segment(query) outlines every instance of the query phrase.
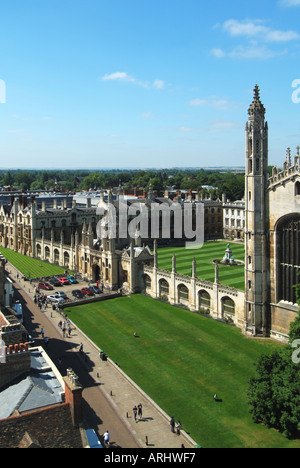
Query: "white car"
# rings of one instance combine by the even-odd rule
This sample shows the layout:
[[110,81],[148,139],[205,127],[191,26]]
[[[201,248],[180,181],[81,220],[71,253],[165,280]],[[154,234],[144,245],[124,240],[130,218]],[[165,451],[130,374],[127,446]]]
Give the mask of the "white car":
[[56,291],[54,295],[58,297],[65,298],[66,300],[67,296],[66,293],[62,291]]
[[64,299],[62,297],[58,296],[55,294],[56,295],[51,295],[47,296],[47,299],[48,301],[58,303],[63,302]]

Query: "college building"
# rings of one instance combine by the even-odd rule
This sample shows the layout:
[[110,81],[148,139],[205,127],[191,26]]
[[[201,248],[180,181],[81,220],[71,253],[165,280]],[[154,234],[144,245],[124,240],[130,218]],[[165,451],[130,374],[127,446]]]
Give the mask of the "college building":
[[[224,196],[222,201],[205,200],[197,193],[188,192],[183,198],[181,193],[174,194],[172,199],[167,192],[160,199],[151,189],[140,198],[124,196],[121,186],[114,191],[100,192],[98,197],[76,195],[71,203],[54,197],[51,203],[42,202],[38,205],[35,198],[11,197],[11,202],[0,205],[0,244],[23,254],[48,261],[80,273],[91,281],[100,281],[107,289],[122,290],[124,294],[143,292],[153,297],[186,307],[196,312],[204,311],[214,318],[228,321],[235,324],[246,334],[253,336],[273,337],[279,340],[287,341],[290,323],[294,320],[299,310],[294,286],[299,283],[300,261],[300,146],[296,150],[296,156],[288,148],[282,169],[274,167],[271,178],[268,172],[269,159],[268,150],[268,125],[265,119],[265,109],[260,98],[258,86],[255,86],[253,101],[249,107],[245,133],[246,138],[245,165],[245,196],[243,200],[228,202]],[[184,245],[184,239],[178,240],[174,235],[176,220],[172,210],[175,201],[183,211],[185,205],[191,204],[194,218],[198,205],[202,203],[205,239],[236,239],[245,244],[245,287],[243,291],[220,284],[217,264],[214,283],[197,278],[195,264],[191,265],[192,274],[188,276],[177,274],[175,256],[172,271],[160,270],[157,265],[157,249],[163,245]],[[150,216],[153,205],[170,209],[170,239],[165,239],[160,227],[158,236],[153,239]],[[125,207],[125,224],[129,225],[136,215],[137,204],[141,213],[147,212],[148,232],[142,236],[137,222],[134,235],[121,236],[119,220],[124,214],[120,209],[120,196]],[[116,215],[115,236],[99,236],[99,226],[112,210]],[[140,224],[146,220],[141,216]]]

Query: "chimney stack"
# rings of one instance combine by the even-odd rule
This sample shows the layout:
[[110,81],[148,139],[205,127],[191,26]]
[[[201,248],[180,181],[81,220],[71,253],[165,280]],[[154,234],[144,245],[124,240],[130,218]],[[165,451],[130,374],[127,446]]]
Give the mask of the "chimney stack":
[[63,378],[65,382],[65,399],[67,404],[68,402],[70,406],[73,423],[74,426],[78,426],[82,421],[82,396],[83,388],[79,381],[78,377],[72,369],[67,369],[67,376]]

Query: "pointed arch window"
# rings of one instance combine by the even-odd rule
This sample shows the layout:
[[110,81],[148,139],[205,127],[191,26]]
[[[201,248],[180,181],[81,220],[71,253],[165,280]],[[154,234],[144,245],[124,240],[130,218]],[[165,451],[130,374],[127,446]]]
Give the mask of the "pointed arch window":
[[292,303],[296,303],[296,290],[295,285],[300,284],[300,215],[296,214],[287,218],[280,222],[277,229],[279,267],[278,276],[278,280],[277,284],[278,288],[278,300],[284,300]]

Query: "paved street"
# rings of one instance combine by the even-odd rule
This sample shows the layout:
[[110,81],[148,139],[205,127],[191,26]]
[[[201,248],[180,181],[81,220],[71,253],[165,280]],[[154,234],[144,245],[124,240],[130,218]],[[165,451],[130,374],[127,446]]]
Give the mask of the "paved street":
[[[81,331],[73,328],[70,338],[64,337],[58,324],[62,317],[58,312],[52,310],[51,305],[42,313],[33,301],[34,285],[17,278],[17,272],[9,263],[6,268],[15,284],[16,298],[22,302],[24,311],[24,326],[35,335],[35,344],[45,346],[40,333],[42,327],[49,341],[47,352],[54,363],[59,369],[62,375],[66,375],[66,368],[72,368],[78,376],[80,381],[84,388],[83,395],[83,414],[85,423],[96,431],[101,441],[104,432],[109,429],[111,436],[111,446],[122,448],[179,448],[183,445],[187,448],[192,448],[196,444],[184,431],[179,435],[171,433],[169,422],[169,416],[163,413],[148,396],[135,386],[110,359],[102,361],[99,356],[99,350]],[[132,408],[142,402],[143,414],[141,419],[134,420]],[[83,285],[64,286],[58,290],[64,290],[71,298],[71,290],[83,287],[87,283]],[[79,353],[79,343],[83,343],[84,354]]]

